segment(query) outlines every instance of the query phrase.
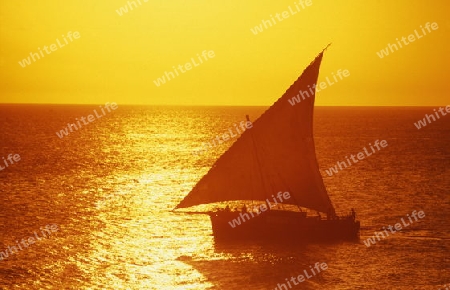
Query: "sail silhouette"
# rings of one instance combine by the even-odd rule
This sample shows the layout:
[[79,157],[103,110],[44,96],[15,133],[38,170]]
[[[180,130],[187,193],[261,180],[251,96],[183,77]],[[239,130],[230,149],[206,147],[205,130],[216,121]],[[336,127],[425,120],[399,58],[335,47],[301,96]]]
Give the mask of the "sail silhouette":
[[[322,212],[335,211],[324,185],[317,161],[313,136],[313,113],[315,98],[315,85],[318,78],[319,70],[325,48],[310,64],[282,96],[253,123],[253,127],[245,131],[235,142],[213,165],[207,174],[200,180],[186,197],[175,208],[184,208],[202,204],[240,200],[265,200],[280,191],[290,193],[291,198],[284,200],[285,204],[292,204]],[[293,107],[288,101],[293,97],[299,95],[301,91],[308,92],[309,97],[304,98]]]

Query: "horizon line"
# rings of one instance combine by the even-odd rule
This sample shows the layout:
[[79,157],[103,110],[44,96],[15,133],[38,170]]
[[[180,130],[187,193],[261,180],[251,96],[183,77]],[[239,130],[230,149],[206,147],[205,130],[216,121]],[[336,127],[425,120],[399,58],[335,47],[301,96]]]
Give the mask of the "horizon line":
[[[121,106],[141,106],[145,107],[152,106],[180,107],[269,107],[273,105],[212,105],[196,105],[174,104],[121,104]],[[441,105],[315,105],[315,107],[431,107],[442,106],[446,107],[449,104],[445,105],[439,104]],[[87,106],[104,105],[104,103],[0,103],[0,107],[2,105],[46,105],[65,106],[63,105],[72,106],[76,105],[83,106]]]

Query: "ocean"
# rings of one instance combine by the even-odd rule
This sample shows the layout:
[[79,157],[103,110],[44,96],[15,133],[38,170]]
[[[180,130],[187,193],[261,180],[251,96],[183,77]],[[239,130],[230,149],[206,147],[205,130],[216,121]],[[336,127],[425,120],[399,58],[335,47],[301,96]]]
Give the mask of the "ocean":
[[[221,154],[234,142],[233,138],[200,154],[193,153],[203,145],[233,128],[248,114],[253,121],[267,108],[261,107],[211,107],[127,106],[118,104],[117,108],[61,137],[55,134],[68,125],[101,110],[100,106],[36,105],[0,105],[0,166],[5,167],[0,172],[0,289],[332,289],[444,289],[450,282],[450,116],[443,116],[418,130],[414,124],[433,112],[433,107],[315,107],[314,130],[317,158],[326,187],[338,213],[347,213],[353,207],[362,226],[360,242],[348,242],[308,244],[290,243],[215,243],[208,215],[189,215],[172,211]],[[331,175],[325,171],[377,141],[386,140],[388,146]],[[403,221],[402,229],[367,246],[364,242],[378,232]],[[326,263],[327,269],[295,285],[289,280],[310,270],[317,263]],[[414,211],[423,212],[424,216],[416,220],[412,216]]]

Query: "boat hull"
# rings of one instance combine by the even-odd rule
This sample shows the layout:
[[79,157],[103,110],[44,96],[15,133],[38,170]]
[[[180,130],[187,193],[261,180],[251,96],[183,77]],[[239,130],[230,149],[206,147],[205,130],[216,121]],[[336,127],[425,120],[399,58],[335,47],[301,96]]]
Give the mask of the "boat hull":
[[[281,211],[273,210],[259,214],[251,213],[229,212],[217,212],[209,214],[211,219],[213,234],[216,240],[273,240],[318,241],[357,240],[359,237],[360,223],[351,216],[339,217],[332,219],[323,219],[319,217],[306,217],[306,213]],[[239,219],[240,225],[235,221]]]

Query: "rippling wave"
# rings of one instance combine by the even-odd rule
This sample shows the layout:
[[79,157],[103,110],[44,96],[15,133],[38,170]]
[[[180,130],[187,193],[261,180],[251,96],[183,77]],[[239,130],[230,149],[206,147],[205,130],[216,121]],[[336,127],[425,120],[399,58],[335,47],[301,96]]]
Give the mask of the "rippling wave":
[[[326,262],[329,268],[317,276],[304,282],[301,289],[437,289],[450,281],[449,191],[450,187],[450,119],[443,118],[420,130],[413,126],[430,108],[340,108],[318,107],[315,113],[315,137],[318,160],[326,186],[338,212],[345,212],[354,207],[362,224],[361,243],[349,243],[309,245],[248,243],[220,244],[214,242],[208,216],[173,213],[173,209],[233,141],[225,142],[199,155],[193,152],[249,115],[253,121],[266,109],[258,107],[144,107],[122,106],[117,110],[61,139],[55,133],[75,119],[93,112],[94,106],[56,106],[0,105],[0,158],[12,153],[20,154],[21,160],[0,172],[0,252],[48,224],[58,224],[59,231],[0,261],[0,289],[271,289],[317,262]],[[356,153],[376,139],[387,140],[389,147],[329,177],[324,171],[348,155]],[[362,241],[388,225],[392,225],[414,210],[424,210],[425,218],[369,248]]]

